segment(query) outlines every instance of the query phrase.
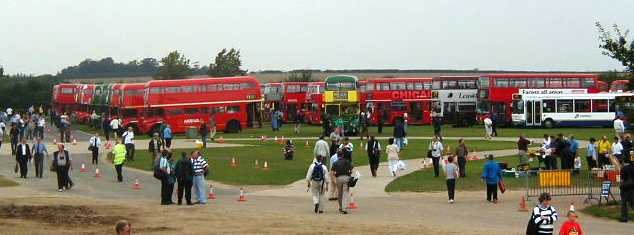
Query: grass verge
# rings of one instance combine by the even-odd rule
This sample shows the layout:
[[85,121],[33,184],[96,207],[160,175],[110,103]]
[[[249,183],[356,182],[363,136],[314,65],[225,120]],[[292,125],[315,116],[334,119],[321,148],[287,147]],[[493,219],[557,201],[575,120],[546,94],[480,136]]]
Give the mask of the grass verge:
[[[582,208],[582,212],[590,215],[598,217],[602,217],[610,219],[617,220],[621,219],[621,206],[620,202],[614,203],[616,202],[611,202],[606,205],[605,204],[601,205],[595,205],[589,206],[583,209]],[[630,218],[634,218],[634,210],[630,210],[629,212],[629,216]]]

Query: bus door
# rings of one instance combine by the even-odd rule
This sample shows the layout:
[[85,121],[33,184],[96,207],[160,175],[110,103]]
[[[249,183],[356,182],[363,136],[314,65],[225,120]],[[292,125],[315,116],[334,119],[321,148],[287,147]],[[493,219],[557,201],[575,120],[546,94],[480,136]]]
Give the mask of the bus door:
[[259,121],[258,112],[259,108],[258,107],[258,103],[254,102],[252,103],[248,103],[247,106],[247,126],[250,127],[258,126],[259,128]]
[[414,123],[420,123],[423,119],[423,113],[422,102],[415,102],[413,101],[409,103],[410,105],[409,110],[410,108],[410,112],[408,114],[408,118],[412,118]]
[[295,122],[297,114],[297,103],[288,103],[284,106],[286,106],[286,118],[287,122]]
[[541,100],[527,100],[525,103],[525,118],[526,122],[525,125],[528,126],[541,126]]

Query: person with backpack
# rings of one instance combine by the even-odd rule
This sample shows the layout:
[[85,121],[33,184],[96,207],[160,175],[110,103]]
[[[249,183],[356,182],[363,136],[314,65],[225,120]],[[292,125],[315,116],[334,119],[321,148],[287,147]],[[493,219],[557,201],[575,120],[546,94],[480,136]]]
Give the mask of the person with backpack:
[[115,167],[117,175],[117,180],[118,182],[122,182],[123,178],[122,173],[122,167],[126,160],[126,156],[127,152],[126,147],[119,138],[118,140],[117,138],[117,143],[113,148],[112,152],[114,157],[113,158],[113,164]]
[[74,184],[70,178],[68,173],[71,168],[72,170],[72,159],[68,151],[65,149],[63,144],[58,144],[58,151],[53,153],[53,158],[52,162],[51,169],[57,173],[58,189],[59,192],[63,192],[64,190],[68,190],[74,186]]
[[[181,154],[181,159],[178,160],[175,167],[176,179],[178,184],[177,193],[177,204],[182,205],[183,194],[185,195],[186,205],[194,205],[191,201],[191,191],[193,184],[193,168],[191,160],[184,151]],[[194,152],[190,153],[193,155]]]
[[378,140],[375,139],[375,136],[370,136],[369,139],[366,144],[365,148],[367,152],[368,156],[371,173],[373,177],[377,177],[377,171],[379,164],[380,160],[380,156],[381,146]]
[[328,190],[329,174],[326,166],[323,164],[324,156],[320,155],[316,157],[316,162],[312,163],[309,167],[306,175],[307,187],[311,191],[314,208],[314,213],[324,213],[323,208],[325,207],[324,200],[324,195]]
[[550,194],[546,193],[542,193],[538,198],[539,204],[534,208],[532,212],[531,217],[527,226],[526,235],[552,235],[554,230],[554,224],[558,218],[558,214],[555,208],[551,204],[551,198]]

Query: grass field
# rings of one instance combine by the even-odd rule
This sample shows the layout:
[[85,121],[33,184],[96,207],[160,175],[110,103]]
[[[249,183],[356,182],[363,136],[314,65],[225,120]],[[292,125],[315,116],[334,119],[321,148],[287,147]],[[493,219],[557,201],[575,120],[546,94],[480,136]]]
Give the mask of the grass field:
[[[308,166],[313,158],[312,154],[314,141],[310,141],[310,146],[305,146],[305,141],[296,144],[295,160],[291,161],[283,160],[282,145],[270,141],[265,143],[257,141],[235,141],[235,143],[246,144],[250,146],[216,148],[203,150],[204,157],[209,160],[211,167],[211,173],[208,178],[215,181],[235,185],[284,185],[289,184],[304,177]],[[417,140],[412,142],[402,153],[401,159],[411,159],[425,157],[429,140]],[[465,141],[468,145],[481,151],[515,148],[515,142]],[[149,154],[145,151],[137,150],[136,162],[127,162],[127,166],[146,170],[150,170],[151,166]],[[356,148],[353,157],[353,164],[359,166],[368,164],[367,153],[359,148],[359,141],[352,141]],[[256,169],[254,164],[255,160],[259,161],[260,167],[266,160],[270,166],[270,170],[265,171],[260,169]],[[234,156],[240,166],[234,168],[229,167],[231,160]],[[176,159],[180,158],[180,151],[190,152],[192,148],[182,150],[175,150]],[[457,141],[447,140],[446,144],[456,146]],[[385,154],[382,154],[382,161],[386,160]],[[381,143],[385,145],[386,140]]]
[[[574,134],[579,140],[586,140],[592,137],[596,138],[604,135],[611,136],[615,134],[612,128],[557,128],[553,129],[531,128],[498,128],[498,133],[500,137],[517,137],[521,134],[525,134],[528,137],[539,138],[546,134],[555,135],[559,133],[566,134]],[[225,138],[258,138],[265,136],[272,138],[275,136],[294,137],[315,137],[320,135],[322,131],[321,126],[303,124],[301,130],[300,134],[293,134],[293,124],[284,124],[279,132],[272,132],[269,123],[265,123],[263,128],[248,128],[239,133],[218,133],[216,137],[222,136]],[[449,137],[484,137],[484,128],[481,126],[457,128],[446,125],[442,129],[442,135]],[[418,126],[410,125],[408,128],[408,136],[433,136],[433,128],[430,126]],[[383,133],[379,135],[377,132],[377,128],[373,126],[368,129],[371,135],[387,137],[392,135],[393,128],[390,126],[383,127]],[[96,130],[85,125],[76,124],[75,127],[85,132],[92,133]],[[139,135],[135,138],[140,139],[148,138],[148,135]],[[176,138],[185,138],[185,135],[176,135]]]
[[0,187],[5,187],[16,186],[19,184],[15,182],[6,178],[5,177],[0,175]]
[[[433,177],[433,169],[428,168],[423,170],[419,170],[398,178],[389,184],[386,188],[386,192],[425,192],[446,191],[446,182],[444,177],[441,172],[441,177],[437,178]],[[483,167],[486,162],[485,160],[478,160],[476,161],[468,161],[467,166],[467,178],[458,178],[456,185],[456,191],[476,191],[485,189],[485,184],[479,179],[482,173]],[[508,190],[523,190],[526,183],[524,178],[503,177]],[[507,162],[509,167],[513,167],[520,163],[518,156],[506,156],[494,159],[499,162]],[[584,156],[586,154],[584,149],[580,149],[578,155],[581,156],[583,167],[580,169],[584,170],[587,169],[587,163]],[[531,162],[531,167],[537,167],[537,162]],[[558,167],[562,163],[558,160]],[[585,173],[580,174],[585,176]]]
[[[582,212],[588,214],[598,217],[602,217],[610,219],[617,220],[621,219],[621,206],[620,201],[617,203],[611,202],[607,205],[593,205],[582,209]],[[630,210],[629,212],[629,216],[630,218],[634,218],[634,210]]]

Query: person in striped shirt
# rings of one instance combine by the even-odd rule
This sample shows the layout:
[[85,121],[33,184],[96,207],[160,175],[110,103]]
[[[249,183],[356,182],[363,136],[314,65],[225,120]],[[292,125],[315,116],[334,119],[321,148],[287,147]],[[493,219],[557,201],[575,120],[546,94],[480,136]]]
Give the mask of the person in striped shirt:
[[206,160],[202,156],[201,151],[195,151],[192,155],[192,162],[194,175],[193,182],[194,187],[196,194],[197,199],[199,204],[207,204],[206,190],[207,186],[205,178],[208,173],[208,164]]
[[554,230],[554,224],[558,218],[558,214],[555,208],[551,204],[551,196],[547,193],[542,193],[539,198],[539,204],[533,209],[532,218],[533,221],[537,227],[537,233],[541,235],[548,235],[548,234],[552,235]]

